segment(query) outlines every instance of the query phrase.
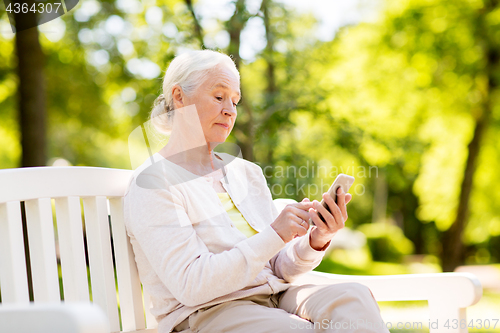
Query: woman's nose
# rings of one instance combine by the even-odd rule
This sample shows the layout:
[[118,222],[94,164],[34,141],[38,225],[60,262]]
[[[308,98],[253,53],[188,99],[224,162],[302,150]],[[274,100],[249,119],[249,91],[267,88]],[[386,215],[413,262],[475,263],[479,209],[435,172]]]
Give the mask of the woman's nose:
[[223,110],[224,113],[230,115],[235,115],[237,114],[236,107],[231,100],[230,102],[225,104]]

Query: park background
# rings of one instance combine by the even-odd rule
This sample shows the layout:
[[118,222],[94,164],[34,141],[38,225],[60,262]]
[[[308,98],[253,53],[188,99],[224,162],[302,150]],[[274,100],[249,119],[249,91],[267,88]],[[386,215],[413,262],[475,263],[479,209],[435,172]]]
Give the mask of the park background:
[[[244,158],[260,164],[274,197],[318,199],[340,171],[356,177],[348,212],[346,241],[330,252],[317,270],[346,274],[396,274],[472,270],[481,276],[486,292],[475,314],[490,320],[500,318],[500,121],[500,6],[498,0],[360,0],[340,1],[216,0],[125,0],[107,1],[82,0],[72,11],[44,25],[13,34],[4,6],[0,3],[0,168],[52,165],[76,165],[131,169],[128,135],[147,120],[154,100],[161,92],[161,80],[168,63],[178,54],[193,49],[213,48],[231,55],[240,70],[242,95],[236,124],[228,141],[239,146]],[[387,304],[387,308],[407,310],[415,316],[425,304]]]

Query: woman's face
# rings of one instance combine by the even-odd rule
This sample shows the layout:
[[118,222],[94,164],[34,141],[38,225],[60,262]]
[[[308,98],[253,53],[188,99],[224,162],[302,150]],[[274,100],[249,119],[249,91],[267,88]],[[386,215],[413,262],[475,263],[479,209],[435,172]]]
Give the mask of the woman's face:
[[238,78],[225,66],[219,65],[213,70],[192,96],[187,96],[174,87],[173,94],[176,108],[195,104],[205,138],[207,143],[223,143],[229,135],[234,125],[237,115],[236,106],[240,99],[240,87]]

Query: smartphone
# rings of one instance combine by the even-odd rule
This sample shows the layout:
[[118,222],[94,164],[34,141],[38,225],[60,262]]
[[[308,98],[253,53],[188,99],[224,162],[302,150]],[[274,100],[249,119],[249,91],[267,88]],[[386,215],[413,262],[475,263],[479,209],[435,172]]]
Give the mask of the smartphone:
[[[334,200],[337,204],[337,191],[339,187],[342,187],[344,193],[347,193],[354,182],[355,178],[351,176],[343,174],[339,174],[336,178],[327,192]],[[331,212],[326,202],[322,199],[320,204],[324,206],[331,214]],[[318,211],[318,215],[323,222],[325,222],[325,221],[321,214]],[[310,224],[314,226],[314,223],[311,218],[310,220]]]

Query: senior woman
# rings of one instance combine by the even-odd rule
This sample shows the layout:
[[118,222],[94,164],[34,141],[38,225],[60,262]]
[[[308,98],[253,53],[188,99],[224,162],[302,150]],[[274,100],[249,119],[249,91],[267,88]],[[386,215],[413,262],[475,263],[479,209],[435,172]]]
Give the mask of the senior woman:
[[[319,264],[334,234],[344,226],[347,217],[346,204],[351,198],[350,194],[338,192],[338,205],[325,193],[323,197],[329,206],[331,214],[316,201],[311,202],[306,198],[301,202],[288,205],[278,214],[261,168],[255,164],[238,157],[214,152],[214,147],[226,140],[236,121],[240,91],[239,74],[232,60],[226,55],[214,51],[205,50],[186,53],[176,57],[167,69],[163,83],[163,93],[157,101],[151,115],[152,120],[160,129],[164,125],[171,130],[168,144],[136,170],[124,200],[126,226],[133,248],[143,288],[152,296],[152,311],[158,322],[159,333],[174,332],[327,332],[389,332],[383,324],[377,304],[368,288],[354,283],[321,286],[313,285],[292,286],[291,282],[299,275],[311,271]],[[309,218],[315,222],[315,226],[309,228]],[[325,217],[326,223],[319,218],[317,211]]]

